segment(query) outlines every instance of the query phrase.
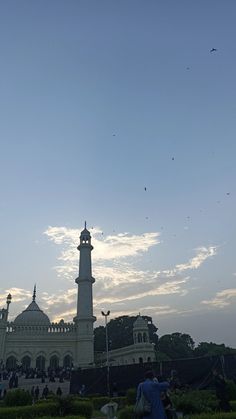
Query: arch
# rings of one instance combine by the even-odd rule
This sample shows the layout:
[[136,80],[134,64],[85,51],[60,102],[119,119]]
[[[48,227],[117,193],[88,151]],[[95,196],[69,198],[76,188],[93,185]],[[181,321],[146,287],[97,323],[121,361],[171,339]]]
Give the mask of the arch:
[[50,368],[56,370],[59,366],[59,357],[56,355],[52,355],[50,358]]
[[147,358],[147,362],[151,362],[151,357],[149,355]]
[[73,364],[73,360],[71,355],[68,354],[64,356],[63,361],[63,367],[66,368],[71,368]]
[[143,358],[141,357],[139,357],[139,363],[142,364],[143,362]]
[[139,331],[138,336],[138,343],[141,343],[142,341],[142,335]]
[[145,331],[143,334],[143,342],[147,342],[147,335]]
[[24,370],[29,369],[31,365],[31,359],[29,355],[24,355],[26,356],[23,356],[21,360],[22,366]]
[[39,355],[36,359],[36,369],[41,370],[39,371],[44,371],[45,369],[46,360],[44,356],[43,355]]
[[6,368],[9,369],[15,369],[17,365],[17,360],[15,356],[12,355],[8,357],[6,361]]

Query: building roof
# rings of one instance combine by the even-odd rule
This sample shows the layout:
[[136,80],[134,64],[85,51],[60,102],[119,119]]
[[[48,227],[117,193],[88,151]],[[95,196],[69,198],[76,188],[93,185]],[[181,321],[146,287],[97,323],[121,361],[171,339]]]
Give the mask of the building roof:
[[50,325],[50,321],[47,315],[42,311],[34,300],[33,300],[25,310],[15,318],[14,323],[14,324],[19,325]]
[[134,321],[133,326],[134,329],[147,329],[148,327],[147,321],[142,317],[143,316],[138,315],[136,320]]

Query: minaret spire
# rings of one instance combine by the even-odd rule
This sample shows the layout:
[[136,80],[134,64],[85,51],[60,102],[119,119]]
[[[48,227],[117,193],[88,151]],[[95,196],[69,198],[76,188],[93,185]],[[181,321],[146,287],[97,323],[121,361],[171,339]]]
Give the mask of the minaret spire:
[[36,298],[36,285],[35,283],[34,288],[32,299],[32,302],[35,302]]
[[87,224],[85,220],[85,230],[87,228]]

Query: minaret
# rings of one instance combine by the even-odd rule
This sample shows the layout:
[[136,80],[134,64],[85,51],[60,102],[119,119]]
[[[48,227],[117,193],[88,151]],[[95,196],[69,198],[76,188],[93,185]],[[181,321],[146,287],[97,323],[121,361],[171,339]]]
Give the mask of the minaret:
[[8,319],[9,310],[9,306],[11,302],[12,297],[11,294],[8,294],[6,301],[7,307],[6,309],[4,308],[0,310],[0,363],[2,359],[5,363],[5,345],[7,329]]
[[79,275],[75,281],[78,285],[77,314],[74,320],[77,327],[77,340],[76,357],[75,362],[78,367],[86,366],[91,366],[94,362],[94,343],[93,324],[96,319],[93,315],[93,306],[92,285],[96,280],[92,277],[91,254],[93,247],[91,244],[91,239],[90,232],[87,230],[85,221],[85,227],[80,236],[80,243],[77,249],[80,251],[79,270]]

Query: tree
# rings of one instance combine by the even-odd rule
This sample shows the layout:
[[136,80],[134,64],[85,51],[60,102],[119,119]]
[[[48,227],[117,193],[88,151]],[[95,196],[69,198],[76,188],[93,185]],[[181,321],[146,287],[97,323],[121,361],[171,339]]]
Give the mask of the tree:
[[166,355],[172,359],[184,358],[188,358],[192,356],[193,356],[194,347],[195,345],[193,340],[191,336],[187,334],[184,334],[177,332],[174,333],[165,335],[159,338],[157,347],[158,351],[159,351],[166,354]]
[[[115,349],[134,344],[133,343],[133,324],[137,317],[138,316],[122,316],[110,320],[107,325],[108,329],[109,347],[111,349]],[[105,335],[105,326],[100,326],[94,329],[95,345],[95,351],[105,351],[106,346]],[[156,345],[158,341],[157,331],[157,327],[152,323],[152,318],[148,316],[143,316],[148,322],[150,341]]]
[[226,347],[225,344],[218,344],[211,342],[210,343],[206,342],[200,342],[194,351],[194,356],[211,356],[218,355],[235,354],[236,352],[236,350],[229,347]]

